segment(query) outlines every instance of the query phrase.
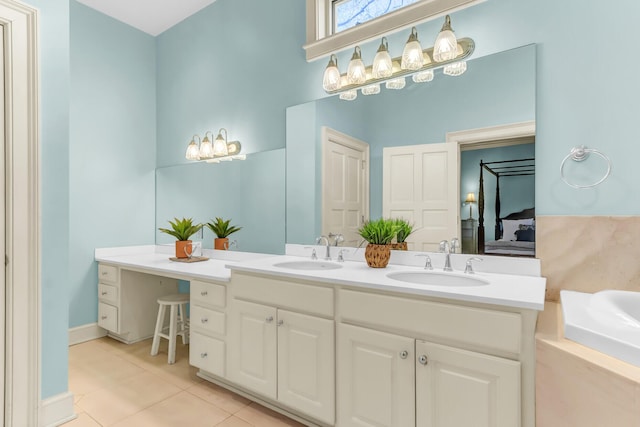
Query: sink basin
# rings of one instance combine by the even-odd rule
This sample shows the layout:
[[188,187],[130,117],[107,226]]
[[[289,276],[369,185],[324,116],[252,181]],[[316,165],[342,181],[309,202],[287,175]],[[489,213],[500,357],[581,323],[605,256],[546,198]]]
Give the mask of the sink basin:
[[288,261],[274,264],[274,267],[290,269],[297,270],[333,270],[342,268],[342,265],[334,263],[319,261]]
[[466,287],[475,286],[482,286],[490,284],[487,280],[480,278],[467,275],[464,276],[450,273],[443,273],[428,271],[421,272],[394,272],[387,274],[388,278],[395,280],[414,284],[434,286]]

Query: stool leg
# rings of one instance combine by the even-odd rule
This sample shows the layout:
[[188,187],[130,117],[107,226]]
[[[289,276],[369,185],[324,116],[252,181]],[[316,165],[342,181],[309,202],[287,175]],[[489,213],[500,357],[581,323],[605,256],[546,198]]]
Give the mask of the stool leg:
[[180,318],[179,320],[181,325],[180,332],[181,332],[183,345],[185,345],[189,343],[189,333],[187,324],[186,313],[186,304],[180,304],[179,309],[180,307],[180,313],[179,311]]
[[177,312],[178,308],[177,305],[172,305],[170,311],[169,339],[168,360],[169,365],[175,363],[175,358],[177,335],[176,337],[177,327]]
[[154,356],[158,354],[160,339],[159,335],[162,331],[166,309],[166,305],[160,305],[159,308],[153,340],[150,355]]

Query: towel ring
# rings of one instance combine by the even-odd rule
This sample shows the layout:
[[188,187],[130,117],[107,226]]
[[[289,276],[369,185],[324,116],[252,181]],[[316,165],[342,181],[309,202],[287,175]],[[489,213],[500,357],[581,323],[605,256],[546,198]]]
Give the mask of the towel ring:
[[[571,187],[579,189],[585,189],[592,188],[600,184],[608,178],[610,174],[612,165],[610,159],[603,153],[595,149],[590,149],[583,145],[579,146],[573,147],[570,152],[562,161],[560,168],[561,177],[564,182]],[[577,162],[581,162],[587,159],[591,153],[599,156],[607,162],[607,170],[604,176],[595,183],[586,185],[582,185],[570,183],[566,178],[564,174],[564,167],[566,162],[570,159]]]

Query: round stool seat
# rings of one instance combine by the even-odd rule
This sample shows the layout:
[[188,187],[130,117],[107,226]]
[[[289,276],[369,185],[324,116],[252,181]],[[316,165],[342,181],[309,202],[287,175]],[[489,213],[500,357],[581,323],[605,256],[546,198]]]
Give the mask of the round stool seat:
[[168,305],[175,304],[181,304],[189,302],[189,298],[190,298],[189,294],[183,294],[173,294],[160,297],[157,301],[159,305],[160,304]]

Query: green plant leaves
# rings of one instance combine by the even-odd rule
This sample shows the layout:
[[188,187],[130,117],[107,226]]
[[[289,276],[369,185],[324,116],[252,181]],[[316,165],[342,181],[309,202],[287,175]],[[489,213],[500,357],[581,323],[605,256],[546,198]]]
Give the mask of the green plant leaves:
[[183,219],[174,218],[174,221],[168,220],[172,228],[171,229],[163,228],[159,228],[160,231],[170,235],[174,237],[179,241],[184,241],[188,240],[191,236],[199,231],[203,226],[203,224],[193,224],[192,218],[181,218]]
[[398,227],[395,220],[379,218],[379,219],[365,222],[358,231],[361,237],[371,244],[390,244],[393,239],[396,235],[398,231]]
[[231,219],[227,220],[226,221],[219,217],[216,217],[215,220],[211,220],[211,222],[204,224],[219,238],[226,238],[231,234],[236,232],[242,229],[242,227],[232,226],[230,224]]
[[396,241],[400,243],[404,242],[407,238],[413,231],[413,225],[407,222],[406,220],[400,218],[394,220],[395,224],[397,228]]

